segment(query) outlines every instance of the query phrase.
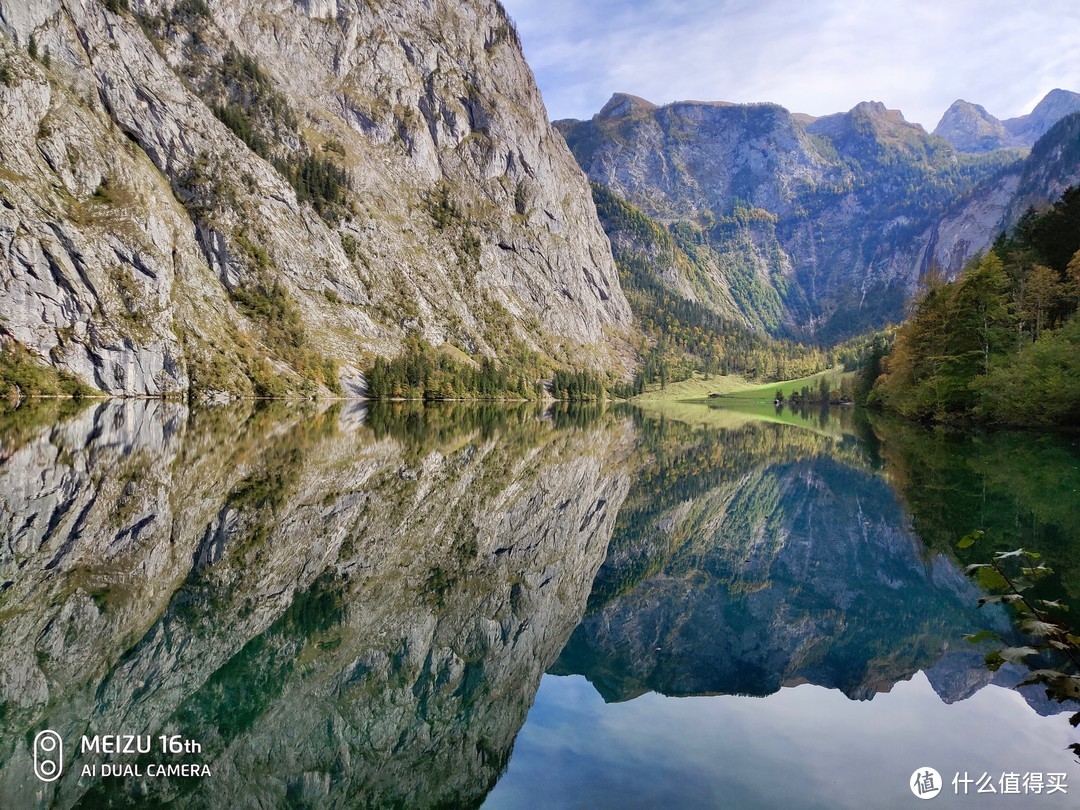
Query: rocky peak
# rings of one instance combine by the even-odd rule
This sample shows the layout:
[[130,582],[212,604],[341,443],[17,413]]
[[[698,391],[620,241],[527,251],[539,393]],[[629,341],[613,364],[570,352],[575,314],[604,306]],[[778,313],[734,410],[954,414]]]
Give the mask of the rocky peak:
[[879,141],[907,141],[911,139],[926,139],[927,133],[920,124],[907,121],[899,109],[888,109],[881,101],[867,101],[859,103],[846,113],[838,113],[820,118],[807,125],[807,132],[835,139],[843,139],[855,136],[868,136]]
[[1069,114],[1080,111],[1080,94],[1062,89],[1053,89],[1036,105],[1030,114],[1010,119],[1003,122],[1006,130],[1015,138],[1030,147],[1056,123]]
[[896,120],[903,121],[905,120],[899,110],[892,110],[887,108],[883,102],[875,101],[871,100],[857,103],[849,112],[850,115],[868,118],[874,120]]
[[636,114],[645,113],[658,109],[656,105],[638,96],[620,92],[616,92],[595,117],[599,119],[613,119],[630,117]]
[[857,104],[846,114],[853,122],[862,120],[871,122],[879,128],[885,130],[899,128],[906,128],[921,131],[925,131],[920,124],[907,121],[900,110],[887,108],[884,103],[877,101],[865,101]]
[[943,138],[959,151],[971,153],[985,152],[1008,146],[1016,145],[1007,132],[1003,123],[980,106],[961,99],[954,102],[942,117],[933,134]]

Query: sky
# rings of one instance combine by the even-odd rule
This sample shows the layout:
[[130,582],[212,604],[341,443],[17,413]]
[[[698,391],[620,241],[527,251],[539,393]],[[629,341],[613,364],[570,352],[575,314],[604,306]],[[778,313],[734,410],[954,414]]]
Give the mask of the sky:
[[981,105],[1001,119],[1027,113],[1053,87],[1080,91],[1080,2],[1076,0],[904,0],[524,0],[502,0],[521,34],[526,58],[535,73],[551,118],[590,118],[615,91],[628,92],[659,104],[680,100],[780,103],[791,111],[820,115],[848,110],[860,101],[878,100],[932,131],[948,106],[959,97]]

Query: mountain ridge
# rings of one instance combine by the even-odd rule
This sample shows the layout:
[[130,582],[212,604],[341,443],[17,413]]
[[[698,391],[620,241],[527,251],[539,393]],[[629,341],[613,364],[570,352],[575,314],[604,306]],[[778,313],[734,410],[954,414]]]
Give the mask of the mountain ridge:
[[[775,104],[733,105],[685,101],[659,106],[625,93],[614,95],[602,113],[587,121],[565,120],[554,122],[589,177],[667,228],[682,223],[698,232],[706,248],[721,256],[739,241],[752,245],[753,274],[782,302],[782,318],[767,327],[773,334],[828,343],[899,319],[925,272],[936,264],[952,273],[1014,221],[1012,195],[1020,185],[1008,179],[1009,169],[1021,170],[1022,153],[1008,150],[969,155],[880,102],[862,102],[846,112],[815,118],[794,115]],[[978,233],[953,233],[944,218],[968,202],[990,196],[996,213],[968,219],[964,228],[977,224]],[[1056,185],[1046,175],[1029,190],[1030,202],[1050,202]],[[760,316],[740,303],[741,314],[753,321]],[[711,286],[730,287],[730,278],[716,277]],[[1071,163],[1058,173],[1067,178],[1077,173]],[[671,279],[672,290],[687,286],[684,280]],[[727,318],[738,315],[722,306],[717,312]],[[939,247],[951,242],[948,256],[938,254]]]

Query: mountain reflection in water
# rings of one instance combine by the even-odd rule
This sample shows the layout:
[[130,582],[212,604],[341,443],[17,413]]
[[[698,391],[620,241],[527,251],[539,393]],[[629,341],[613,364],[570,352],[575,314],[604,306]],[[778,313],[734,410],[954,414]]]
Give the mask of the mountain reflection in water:
[[[165,402],[100,403],[81,410],[55,402],[0,415],[0,805],[54,807],[134,806],[148,801],[180,806],[475,807],[488,796],[494,805],[626,804],[626,795],[537,793],[538,777],[570,787],[596,757],[574,756],[559,742],[577,734],[611,747],[596,784],[650,771],[640,759],[646,726],[625,724],[625,749],[598,732],[617,715],[642,711],[650,723],[676,728],[683,709],[656,695],[775,695],[754,705],[765,719],[791,693],[794,728],[819,715],[815,706],[842,714],[857,699],[933,687],[937,706],[972,695],[991,681],[1012,686],[1021,669],[1008,665],[997,675],[961,636],[987,626],[1012,634],[1002,609],[976,610],[977,590],[961,574],[944,522],[952,500],[913,488],[912,480],[956,476],[996,503],[994,485],[926,460],[956,457],[957,449],[921,446],[887,426],[860,427],[846,414],[647,414],[637,410],[451,405],[241,406],[198,411]],[[200,753],[174,759],[208,764],[214,775],[198,780],[84,777],[76,743],[84,734],[178,734],[199,742]],[[1063,584],[1073,582],[1064,530],[1075,515],[1014,502],[1014,512],[1054,539]],[[40,783],[32,773],[34,733],[49,727],[68,746],[63,777]],[[680,801],[692,805],[716,804],[714,776],[724,769],[707,763],[680,772]],[[853,720],[831,736],[864,750],[866,728]],[[1035,688],[1024,695],[1039,712],[1057,711]],[[753,734],[754,708],[741,709],[740,734]],[[1020,702],[1025,717],[1042,720],[1012,691],[989,689]],[[829,806],[828,781],[813,800]]]
[[[1038,685],[1011,690],[1028,672],[1014,665],[991,674],[983,664],[984,651],[962,637],[985,627],[1019,640],[1005,611],[976,607],[979,592],[962,573],[954,542],[973,526],[984,526],[1005,542],[1045,548],[1071,601],[1076,574],[1077,506],[1077,444],[1049,436],[929,434],[907,426],[829,419],[828,411],[803,415],[774,410],[716,408],[699,415],[680,405],[638,422],[640,451],[648,461],[627,497],[581,624],[542,684],[505,776],[487,799],[491,808],[535,806],[535,795],[554,807],[894,808],[915,801],[907,784],[916,768],[937,767],[946,782],[937,802],[948,807],[975,800],[1023,806],[1075,807],[1075,794],[954,795],[953,775],[990,776],[999,791],[1004,773],[1076,776],[1076,763],[1065,747],[1074,739],[1063,716]],[[1026,476],[1038,477],[1047,487],[1016,486]],[[912,528],[912,519],[934,542],[924,542]]]
[[634,489],[620,514],[608,556],[596,579],[588,613],[552,671],[584,674],[607,700],[626,700],[649,690],[669,694],[770,694],[783,686],[807,682],[840,690],[853,699],[866,699],[923,669],[948,702],[962,698],[990,680],[978,650],[957,644],[964,633],[988,626],[1004,633],[1009,625],[1003,612],[977,609],[978,591],[947,557],[928,553],[915,535],[892,487],[855,441],[822,436],[785,425],[751,422],[735,430],[692,432],[677,423],[643,425],[642,433],[655,432],[656,451],[641,491],[663,490],[662,497],[641,497]]
[[[580,616],[630,480],[622,460],[630,446],[631,426],[619,419],[562,429],[532,412],[459,408],[439,413],[406,408],[301,413],[289,408],[229,408],[197,413],[163,402],[96,405],[61,423],[5,432],[0,502],[4,533],[0,626],[5,654],[0,659],[0,793],[5,807],[126,805],[149,800],[196,806],[416,806],[477,804],[499,776],[545,669],[554,661]],[[84,756],[71,757],[60,780],[47,786],[34,779],[30,746],[38,728],[58,730],[71,752],[83,733],[180,734],[198,742],[214,776],[202,780],[80,779]]]

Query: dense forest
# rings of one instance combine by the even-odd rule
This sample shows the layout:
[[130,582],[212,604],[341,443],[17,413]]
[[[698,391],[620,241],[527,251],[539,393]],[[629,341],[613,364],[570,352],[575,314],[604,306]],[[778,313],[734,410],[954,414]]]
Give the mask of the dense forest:
[[538,395],[538,387],[534,376],[532,380],[526,377],[524,367],[517,373],[512,373],[506,364],[498,364],[490,358],[485,358],[478,364],[456,359],[420,340],[412,339],[398,356],[390,360],[377,358],[367,373],[368,395],[373,399],[529,399]]
[[1000,236],[990,251],[970,262],[956,281],[948,284],[931,273],[910,319],[899,330],[891,353],[881,360],[881,371],[868,401],[909,418],[939,422],[976,422],[1007,425],[1077,425],[1080,418],[1080,188],[1070,188],[1050,209],[1027,212],[1010,236]]
[[[698,254],[707,248],[708,235],[681,222],[667,229],[599,184],[591,184],[600,220],[611,241],[621,284],[646,343],[634,390],[640,391],[652,383],[660,385],[689,378],[695,371],[704,375],[742,374],[750,378],[772,381],[807,376],[835,364],[835,353],[787,340],[775,338],[733,316],[726,316],[698,301],[690,299],[662,281],[657,257],[682,269],[687,277],[704,277],[710,273],[704,257]],[[730,272],[728,281],[735,287],[746,287],[740,293],[759,310],[769,310],[768,297],[749,280]]]
[[[767,333],[678,293],[661,281],[656,256],[670,255],[696,273],[708,272],[697,253],[702,234],[681,223],[666,229],[605,189],[594,184],[593,193],[602,224],[610,237],[622,285],[638,326],[639,369],[632,383],[602,379],[593,373],[574,369],[550,369],[550,364],[527,352],[516,351],[498,361],[484,358],[477,364],[415,340],[392,360],[377,359],[367,370],[370,397],[377,399],[526,399],[549,394],[558,400],[597,401],[612,396],[628,398],[652,386],[688,379],[692,374],[715,375],[740,374],[752,379],[774,381],[807,376],[847,360],[868,338],[858,338],[830,351],[772,337]],[[753,295],[755,288],[747,281],[745,295]]]

